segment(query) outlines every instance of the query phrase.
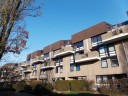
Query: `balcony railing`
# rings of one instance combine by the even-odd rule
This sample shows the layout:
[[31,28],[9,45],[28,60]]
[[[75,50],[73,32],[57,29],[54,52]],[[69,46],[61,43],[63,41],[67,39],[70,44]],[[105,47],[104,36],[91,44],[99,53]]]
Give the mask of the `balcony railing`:
[[44,58],[40,56],[36,56],[36,58],[32,59],[31,60],[31,65],[33,66],[35,64],[39,64],[44,62]]
[[32,72],[32,68],[27,68],[22,72],[27,73],[31,73]]
[[75,52],[83,51],[84,50],[84,46],[81,47],[73,49],[75,50]]
[[40,77],[40,79],[46,79],[47,78],[46,74],[41,74]]
[[92,61],[90,62],[100,60],[100,58],[98,54],[98,52],[94,51],[96,52],[89,52],[85,54],[80,55],[76,54],[75,59],[75,63],[79,63],[88,62]]
[[35,74],[34,76],[30,76],[30,79],[37,79],[37,76]]
[[44,70],[49,70],[55,68],[55,66],[45,66],[40,69]]
[[53,55],[54,58],[62,56],[69,55],[74,53],[73,48],[70,46],[66,46],[68,47],[63,47],[59,50],[56,52],[54,52],[54,57]]
[[55,65],[58,66],[62,66],[63,64],[63,62],[60,62],[56,63],[55,61]]
[[128,26],[125,25],[125,26],[120,27],[116,29],[114,29],[111,31],[107,33],[102,35],[102,42],[105,43],[111,43],[115,42],[126,39],[128,38]]

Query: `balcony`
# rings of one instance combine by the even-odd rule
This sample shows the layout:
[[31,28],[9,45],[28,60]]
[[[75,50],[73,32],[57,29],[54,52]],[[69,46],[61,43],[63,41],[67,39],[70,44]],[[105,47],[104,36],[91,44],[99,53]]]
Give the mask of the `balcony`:
[[56,66],[62,66],[63,64],[63,62],[58,62],[60,63],[55,63]]
[[24,68],[27,67],[26,64],[21,64],[20,66]]
[[91,52],[84,54],[79,55],[77,54],[75,58],[75,63],[79,63],[88,62],[97,61],[101,59],[98,55],[98,52],[94,51],[96,52]]
[[40,69],[44,70],[49,70],[55,68],[55,66],[45,66]]
[[37,67],[33,67],[33,70],[37,70]]
[[84,46],[77,48],[75,48],[75,52],[83,51],[84,50]]
[[41,76],[40,74],[40,79],[46,79],[48,77],[44,74],[42,74]]
[[39,56],[35,56],[37,57],[33,59],[31,59],[31,65],[33,66],[35,64],[39,64],[44,62],[44,58]]
[[31,73],[32,71],[32,69],[30,68],[25,69],[23,72],[26,73]]
[[30,79],[37,79],[37,76],[30,76]]
[[70,46],[65,46],[67,47],[63,47],[59,50],[55,52],[54,53],[54,57],[53,55],[54,58],[62,56],[69,55],[74,53],[73,48]]
[[108,32],[108,33],[102,35],[102,39],[103,41],[101,42],[108,44],[109,43],[113,43],[118,41],[123,40],[128,38],[128,26],[126,25],[121,27],[120,27],[116,29],[112,29],[114,30]]

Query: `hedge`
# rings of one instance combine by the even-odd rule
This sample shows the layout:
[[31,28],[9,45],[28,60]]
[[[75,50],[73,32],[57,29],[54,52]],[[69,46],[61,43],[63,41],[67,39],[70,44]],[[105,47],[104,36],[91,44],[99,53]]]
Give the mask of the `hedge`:
[[70,81],[71,85],[71,91],[84,91],[84,89],[85,85],[84,87],[85,83],[84,85],[85,81],[83,80],[74,80]]
[[87,90],[88,91],[92,90],[92,89],[94,82],[95,81],[89,80],[59,80],[55,82],[55,90],[58,91],[82,91]]
[[55,90],[60,91],[69,91],[70,89],[70,82],[71,81],[67,80],[62,81],[64,80],[59,80],[55,82]]

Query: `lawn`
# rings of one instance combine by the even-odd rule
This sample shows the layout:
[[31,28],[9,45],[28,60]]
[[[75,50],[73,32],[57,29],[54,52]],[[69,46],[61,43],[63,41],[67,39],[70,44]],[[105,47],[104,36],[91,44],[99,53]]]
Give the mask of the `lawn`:
[[98,92],[92,91],[65,91],[61,92],[58,93],[62,94],[65,94],[67,96],[108,96],[110,95],[99,94]]

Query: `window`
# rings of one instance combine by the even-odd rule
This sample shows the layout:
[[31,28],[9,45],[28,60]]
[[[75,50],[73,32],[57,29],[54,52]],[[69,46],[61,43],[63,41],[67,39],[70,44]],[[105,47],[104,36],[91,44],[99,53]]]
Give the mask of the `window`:
[[56,73],[58,73],[58,67],[56,67]]
[[99,50],[100,53],[105,53],[106,52],[105,47],[100,47]]
[[99,47],[99,51],[100,57],[108,57],[107,49],[106,46],[101,46],[103,47]]
[[47,72],[43,70],[40,72],[41,75],[45,75],[46,73]]
[[45,58],[49,57],[49,53],[45,53],[44,55],[44,59]]
[[80,64],[76,64],[76,71],[80,71]]
[[108,46],[109,56],[113,56],[117,54],[116,53],[114,45],[110,45]]
[[97,83],[100,83],[102,80],[101,76],[96,76],[96,79]]
[[113,58],[109,58],[111,59],[111,63],[112,67],[114,67],[119,66],[118,62],[117,57],[111,57]]
[[74,48],[79,48],[84,46],[83,43],[83,41],[81,41],[79,42],[74,44]]
[[103,68],[107,68],[108,67],[107,60],[106,59],[102,59],[101,62],[101,67]]
[[63,58],[59,58],[55,60],[55,63],[58,64],[63,63]]
[[70,64],[70,71],[74,71],[74,64]]
[[102,76],[96,76],[97,82],[98,83],[102,82],[106,82],[109,78],[108,79],[109,75],[102,75],[104,76],[100,75]]
[[63,66],[60,66],[60,73],[63,73]]
[[64,41],[64,46],[70,45],[70,41]]
[[63,58],[60,58],[60,62],[63,62]]
[[36,68],[36,64],[35,63],[33,67]]
[[100,34],[99,36],[96,36],[91,38],[92,44],[92,46],[96,46],[101,44],[102,43],[102,39]]

